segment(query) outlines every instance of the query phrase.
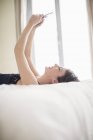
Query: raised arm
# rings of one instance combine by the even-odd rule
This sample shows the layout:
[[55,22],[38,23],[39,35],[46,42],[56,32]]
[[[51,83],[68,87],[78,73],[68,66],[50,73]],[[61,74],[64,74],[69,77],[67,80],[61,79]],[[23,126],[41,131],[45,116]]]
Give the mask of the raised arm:
[[28,37],[27,42],[25,49],[25,55],[28,62],[30,68],[36,77],[39,76],[39,75],[35,67],[32,62],[32,55],[31,57],[32,51],[33,39],[35,32],[36,28],[33,28],[30,33]]
[[[33,39],[36,29],[40,26],[41,26],[42,23],[43,23],[44,19],[44,17],[42,21],[42,22],[38,24],[39,25],[34,26],[34,27],[31,31],[28,37],[27,42],[25,49],[25,55],[28,62],[29,66],[33,72],[36,77],[40,76],[39,75],[39,74],[36,69],[32,62],[31,52],[33,43]],[[42,16],[43,16],[43,15],[42,14]]]
[[36,26],[41,23],[42,23],[43,19],[43,16],[41,15],[32,15],[32,16],[27,25],[23,31],[17,43],[16,44],[15,51],[15,55],[17,63],[18,68],[21,78],[21,80],[22,84],[26,85],[33,84],[38,84],[37,79],[34,73],[30,67],[26,58],[25,53],[25,49],[27,42],[28,37],[35,26]]

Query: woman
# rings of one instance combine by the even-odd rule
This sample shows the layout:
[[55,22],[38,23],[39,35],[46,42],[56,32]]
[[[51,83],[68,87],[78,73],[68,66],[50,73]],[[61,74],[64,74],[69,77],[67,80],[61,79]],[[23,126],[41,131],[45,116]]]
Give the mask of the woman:
[[45,18],[45,16],[43,15],[32,15],[32,16],[29,21],[27,25],[20,36],[20,37],[17,43],[16,44],[14,51],[18,68],[19,72],[19,74],[0,74],[0,84],[14,84],[23,85],[40,84],[50,84],[62,82],[79,81],[77,77],[74,74],[74,73],[67,69],[60,67],[56,64],[54,66],[50,67],[46,67],[45,70],[44,74],[40,76],[33,65],[31,59],[31,52],[33,37],[36,30],[38,26],[39,26],[44,22]]

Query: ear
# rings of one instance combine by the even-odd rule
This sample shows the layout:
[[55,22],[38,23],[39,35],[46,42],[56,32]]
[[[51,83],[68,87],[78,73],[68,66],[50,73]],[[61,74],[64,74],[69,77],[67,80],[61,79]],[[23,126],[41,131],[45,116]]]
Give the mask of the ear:
[[57,83],[58,83],[58,80],[56,79],[52,79],[52,84]]

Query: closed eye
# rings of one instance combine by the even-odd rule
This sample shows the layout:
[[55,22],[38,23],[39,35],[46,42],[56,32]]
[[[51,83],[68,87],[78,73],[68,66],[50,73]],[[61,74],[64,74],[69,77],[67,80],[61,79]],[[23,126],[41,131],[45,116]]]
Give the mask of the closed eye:
[[59,67],[59,71],[62,71],[64,68],[63,67]]

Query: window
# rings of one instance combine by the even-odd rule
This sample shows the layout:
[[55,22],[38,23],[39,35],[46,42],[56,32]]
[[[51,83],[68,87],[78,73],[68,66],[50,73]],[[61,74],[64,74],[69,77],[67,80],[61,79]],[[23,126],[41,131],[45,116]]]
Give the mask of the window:
[[87,79],[91,78],[91,72],[90,55],[90,46],[89,37],[87,13],[86,5],[86,1],[84,0],[60,0],[61,19],[62,29],[62,39],[63,45],[64,63],[65,67],[68,67],[72,69],[78,75],[80,79]]
[[35,63],[37,68],[40,73],[44,72],[45,65],[46,66],[52,65],[56,63],[59,64],[59,58],[58,41],[59,43],[57,36],[57,23],[59,22],[57,18],[55,13],[57,13],[58,12],[55,5],[55,2],[60,2],[59,11],[60,9],[60,15],[62,40],[62,48],[63,52],[62,52],[64,59],[64,67],[70,68],[70,69],[74,71],[79,78],[81,80],[88,79],[92,78],[91,73],[90,51],[89,33],[88,28],[88,21],[86,5],[86,1],[84,0],[58,0],[42,0],[40,1],[36,0],[32,0],[32,13],[36,14],[38,13],[45,14],[53,11],[53,14],[48,16],[45,20],[44,24],[40,27],[36,30],[38,30],[35,35],[34,41],[35,55]]
[[56,28],[56,24],[55,7],[55,1],[53,0],[43,0],[39,1],[37,0],[33,0],[32,3],[32,13],[37,14],[37,13],[41,13],[46,14],[53,11],[53,14],[52,14],[48,16],[47,17],[44,22],[42,26],[37,29],[38,31],[36,32],[34,41],[35,53],[36,66],[38,69],[40,73],[44,72],[44,70],[45,66],[54,65],[55,63],[59,64],[58,49],[57,32]]

